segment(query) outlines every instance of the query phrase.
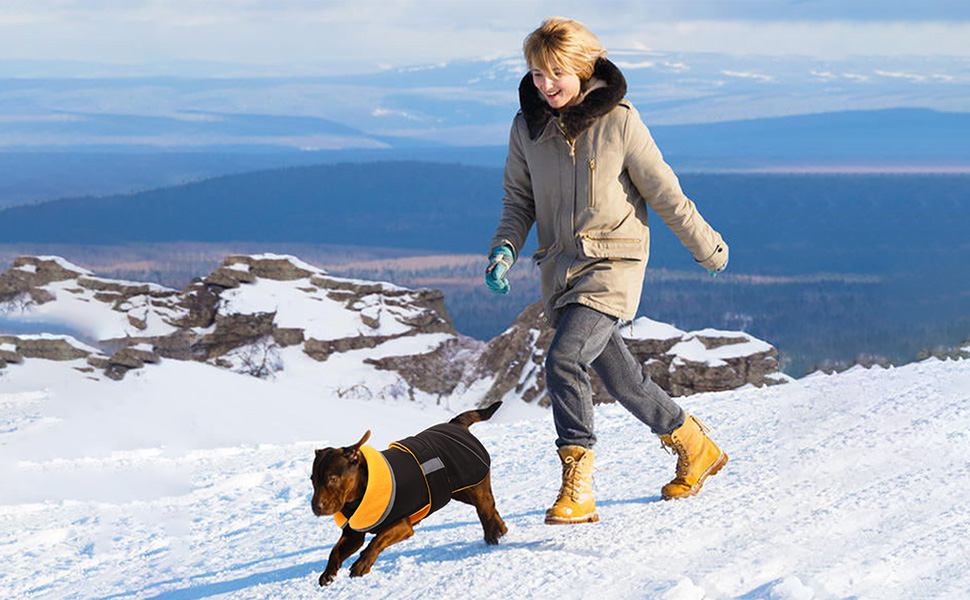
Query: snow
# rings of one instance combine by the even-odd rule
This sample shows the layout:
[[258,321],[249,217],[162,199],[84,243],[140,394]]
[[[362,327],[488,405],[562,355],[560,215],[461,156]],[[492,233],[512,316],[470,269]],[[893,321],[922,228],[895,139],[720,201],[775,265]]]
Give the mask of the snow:
[[41,334],[25,334],[16,336],[22,340],[58,340],[63,341],[75,348],[97,355],[102,354],[101,350],[83,343],[71,336],[59,334],[39,333]]
[[[78,287],[76,279],[50,283],[42,287],[53,295],[57,300],[38,305],[31,303],[18,313],[19,304],[8,302],[6,306],[0,305],[0,314],[6,313],[7,317],[27,322],[55,323],[67,326],[94,339],[112,339],[130,336],[162,336],[171,334],[178,329],[163,321],[163,315],[174,316],[174,311],[164,307],[151,305],[149,297],[145,295],[134,296],[122,306],[122,310],[132,312],[136,316],[146,320],[147,329],[138,329],[129,322],[128,313],[113,309],[113,302],[99,301],[96,297],[97,291]],[[150,284],[161,290],[168,289]]]
[[724,366],[728,363],[713,355],[713,352],[707,349],[699,339],[692,338],[685,341],[679,342],[670,349],[667,353],[675,356],[672,362],[672,366],[681,366],[685,365],[687,361],[706,364],[711,367]]
[[341,277],[337,277],[330,275],[323,276],[328,280],[340,283],[346,283],[361,286],[376,286],[385,292],[390,292],[411,291],[411,289],[387,282],[381,282],[369,280]]
[[[758,353],[771,352],[771,345],[742,332],[731,332],[708,329],[688,333],[683,341],[677,343],[667,353],[674,356],[672,365],[684,365],[687,361],[706,364],[711,367],[724,366],[728,364],[725,360],[746,357]],[[699,340],[697,336],[708,337],[733,338],[744,338],[744,342],[727,344],[710,350]]]
[[37,269],[36,265],[30,264],[22,265],[14,267],[15,269],[30,273],[37,273]]
[[[384,550],[371,574],[351,580],[345,567],[329,590],[315,584],[338,532],[331,518],[314,518],[308,506],[313,448],[353,443],[369,428],[376,448],[448,418],[461,407],[439,407],[433,403],[338,397],[320,370],[301,372],[295,352],[278,379],[265,381],[196,363],[168,361],[133,371],[121,382],[93,382],[67,364],[35,359],[0,371],[0,560],[0,598],[115,599],[521,598],[806,599],[956,598],[970,588],[970,507],[970,361],[927,361],[886,370],[876,369],[799,380],[784,386],[692,395],[679,401],[704,420],[732,460],[696,497],[674,502],[659,501],[659,487],[673,475],[673,462],[648,431],[618,405],[598,405],[596,490],[601,523],[576,526],[545,527],[541,515],[559,487],[551,413],[510,399],[493,420],[473,427],[493,455],[493,490],[510,532],[496,548],[485,545],[473,509],[455,501],[419,525],[415,537]],[[436,339],[408,342],[424,348]]]
[[[362,335],[375,336],[399,335],[410,331],[414,328],[398,318],[412,315],[417,311],[383,303],[381,295],[376,293],[365,296],[355,304],[356,311],[346,308],[345,301],[331,299],[325,290],[307,292],[308,281],[301,285],[300,281],[278,281],[267,279],[258,279],[255,283],[245,284],[222,292],[218,309],[221,314],[237,314],[276,313],[275,322],[279,328],[304,328],[306,337],[323,341],[355,337]],[[378,320],[378,327],[374,328],[362,322],[361,314]]]
[[145,287],[148,291],[158,293],[177,293],[179,290],[154,283],[148,282],[140,282],[127,280],[115,279],[100,277],[93,277],[88,279],[94,279],[99,282],[124,287]]
[[67,260],[59,256],[36,256],[35,259],[42,261],[52,261],[65,270],[72,271],[84,275],[94,275],[94,273]]
[[666,340],[683,337],[686,333],[669,324],[653,320],[647,317],[641,316],[633,321],[630,326],[621,328],[621,333],[623,337],[627,339],[650,340]]
[[248,255],[254,260],[284,260],[289,262],[298,268],[309,271],[314,274],[325,275],[326,271],[303,261],[296,256],[270,253],[262,253],[264,254]]

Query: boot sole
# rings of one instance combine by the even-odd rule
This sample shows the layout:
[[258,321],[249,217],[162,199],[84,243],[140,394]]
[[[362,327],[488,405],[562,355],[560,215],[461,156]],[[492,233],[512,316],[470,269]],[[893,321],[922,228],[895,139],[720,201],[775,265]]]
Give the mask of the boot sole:
[[599,518],[597,513],[592,513],[592,514],[574,518],[557,518],[547,517],[545,520],[545,524],[555,525],[564,524],[576,524],[592,522],[598,522]]
[[662,500],[675,500],[692,496],[698,493],[707,477],[715,475],[728,463],[728,454],[722,451],[720,457],[706,472],[702,474],[697,483],[689,490],[683,494],[673,495],[662,494]]

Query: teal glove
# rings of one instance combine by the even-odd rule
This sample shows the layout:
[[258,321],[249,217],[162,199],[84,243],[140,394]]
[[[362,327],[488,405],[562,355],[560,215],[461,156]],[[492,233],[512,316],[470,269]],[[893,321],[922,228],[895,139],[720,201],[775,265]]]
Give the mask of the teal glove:
[[487,286],[492,292],[506,294],[510,291],[510,285],[505,276],[515,260],[514,250],[509,246],[503,244],[492,249],[489,259],[489,264],[485,272],[485,281]]

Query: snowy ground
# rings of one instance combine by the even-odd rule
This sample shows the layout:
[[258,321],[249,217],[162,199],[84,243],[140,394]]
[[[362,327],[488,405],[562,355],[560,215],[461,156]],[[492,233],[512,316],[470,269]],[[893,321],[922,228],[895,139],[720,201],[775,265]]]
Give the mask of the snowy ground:
[[315,583],[338,532],[331,518],[313,518],[308,505],[313,447],[353,443],[369,427],[376,448],[449,417],[453,409],[328,397],[304,382],[265,382],[199,365],[165,361],[119,383],[94,382],[39,359],[8,369],[0,382],[0,598],[196,600],[214,598],[260,599],[345,598],[659,598],[667,600],[734,599],[965,598],[970,585],[970,361],[926,362],[888,370],[856,370],[835,376],[814,376],[783,386],[698,395],[681,401],[710,425],[732,460],[694,499],[660,502],[658,489],[673,474],[673,459],[660,449],[658,441],[618,406],[598,407],[597,486],[601,523],[553,527],[542,524],[542,515],[559,486],[551,420],[546,412],[512,406],[474,429],[492,453],[495,498],[511,530],[497,547],[486,546],[472,508],[453,502],[418,526],[416,536],[383,552],[370,576],[351,580],[345,567],[329,589]]

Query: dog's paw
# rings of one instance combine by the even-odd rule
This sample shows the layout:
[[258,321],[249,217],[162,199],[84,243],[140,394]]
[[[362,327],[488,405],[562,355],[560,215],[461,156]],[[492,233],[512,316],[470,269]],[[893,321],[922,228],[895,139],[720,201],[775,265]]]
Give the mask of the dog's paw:
[[508,529],[503,521],[500,520],[496,522],[494,521],[486,528],[485,535],[485,540],[488,545],[496,545],[499,543],[499,539],[507,533]]
[[362,559],[358,559],[352,566],[350,569],[350,577],[360,577],[365,575],[369,573],[372,565]]
[[321,587],[326,586],[333,582],[335,579],[337,574],[336,570],[330,571],[332,570],[328,569],[322,573],[319,579],[319,584]]

